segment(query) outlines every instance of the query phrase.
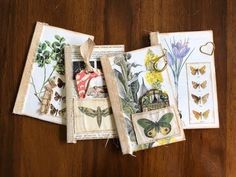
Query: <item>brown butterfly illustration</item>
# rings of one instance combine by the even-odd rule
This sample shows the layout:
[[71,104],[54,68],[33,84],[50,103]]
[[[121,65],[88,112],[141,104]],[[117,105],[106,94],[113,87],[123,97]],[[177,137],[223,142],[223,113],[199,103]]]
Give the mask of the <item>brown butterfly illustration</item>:
[[192,111],[194,115],[194,116],[197,120],[205,118],[203,119],[207,119],[209,115],[210,110],[209,109],[203,112],[198,112],[194,110]]
[[52,103],[50,106],[50,114],[56,116],[57,116],[58,113],[60,117],[61,116],[65,116],[64,115],[66,111],[66,108],[64,108],[60,110],[56,109],[54,105]]
[[67,108],[64,108],[58,111],[59,115],[63,117],[65,115],[66,109]]
[[206,88],[207,84],[207,81],[205,81],[201,83],[199,83],[192,81],[192,85],[194,89],[201,88],[203,89]]
[[193,99],[196,104],[205,104],[207,102],[209,95],[209,93],[208,93],[203,96],[197,96],[193,94],[191,94],[191,95]]
[[62,81],[62,79],[58,78],[57,82],[57,86],[60,88],[64,87],[62,88],[64,88],[65,86],[65,82]]
[[50,107],[50,114],[56,116],[57,116],[58,111],[59,110],[55,108],[53,104],[51,104]]
[[102,121],[102,117],[105,117],[112,114],[112,110],[111,107],[106,108],[102,110],[100,106],[98,106],[96,110],[86,107],[78,107],[80,111],[90,117],[97,118],[97,123],[100,128]]
[[66,98],[65,96],[61,96],[58,92],[55,92],[54,100],[57,101],[63,101],[65,104]]
[[205,65],[199,68],[195,68],[191,66],[190,67],[192,75],[194,75],[199,74],[197,75],[201,74],[201,75],[205,74],[206,70],[206,66]]

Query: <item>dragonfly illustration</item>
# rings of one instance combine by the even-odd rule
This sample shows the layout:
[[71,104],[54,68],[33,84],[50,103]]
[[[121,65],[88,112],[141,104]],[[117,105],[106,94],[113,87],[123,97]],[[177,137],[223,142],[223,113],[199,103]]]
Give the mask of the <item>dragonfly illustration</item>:
[[78,107],[80,111],[90,117],[95,118],[96,116],[97,120],[97,123],[99,127],[100,128],[102,121],[102,117],[105,117],[112,114],[112,108],[110,107],[103,109],[101,109],[100,105],[99,107],[98,105],[97,110],[91,109],[92,108],[82,107]]

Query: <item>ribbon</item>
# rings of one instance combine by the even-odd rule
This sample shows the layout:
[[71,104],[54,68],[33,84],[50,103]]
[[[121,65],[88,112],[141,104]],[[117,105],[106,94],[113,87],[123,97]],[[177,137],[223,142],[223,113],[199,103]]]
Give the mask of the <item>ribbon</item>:
[[93,48],[95,45],[94,41],[93,41],[90,39],[87,40],[87,41],[80,46],[80,52],[86,66],[84,70],[82,70],[78,73],[77,73],[75,77],[76,81],[77,91],[80,99],[81,98],[85,98],[86,93],[88,86],[89,83],[91,79],[99,76],[102,74],[100,70],[92,67],[89,61],[90,61],[91,56],[93,49]]
[[93,41],[89,38],[87,41],[80,46],[80,51],[81,55],[83,58],[84,62],[86,66],[86,68],[85,68],[87,72],[93,72],[95,70],[91,65],[89,61],[93,50],[93,48],[95,45],[94,41]]

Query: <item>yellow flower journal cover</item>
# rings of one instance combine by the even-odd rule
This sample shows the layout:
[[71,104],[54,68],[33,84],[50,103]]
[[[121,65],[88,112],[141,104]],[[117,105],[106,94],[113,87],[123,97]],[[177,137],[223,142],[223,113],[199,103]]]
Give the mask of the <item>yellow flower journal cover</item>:
[[167,62],[165,53],[160,45],[149,47],[110,57],[104,56],[101,60],[110,99],[117,129],[123,154],[132,154],[136,151],[176,142],[185,140],[183,129],[181,125],[178,111],[176,105],[176,101],[173,95],[173,87],[170,82]]

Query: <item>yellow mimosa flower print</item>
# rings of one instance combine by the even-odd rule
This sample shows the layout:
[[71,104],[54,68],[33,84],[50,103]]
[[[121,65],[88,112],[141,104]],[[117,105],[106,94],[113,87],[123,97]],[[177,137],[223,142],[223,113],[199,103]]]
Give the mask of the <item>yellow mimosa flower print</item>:
[[146,75],[145,73],[145,78],[147,82],[151,85],[152,85],[157,82],[163,82],[163,78],[161,73],[156,71],[147,71]]
[[146,56],[145,57],[145,65],[148,71],[146,72],[145,77],[146,80],[148,84],[153,85],[155,85],[159,83],[163,82],[163,78],[161,72],[156,71],[153,67],[154,63],[158,61],[158,59],[159,59],[157,55],[156,55],[149,49],[147,52]]
[[159,146],[162,145],[170,144],[171,143],[176,142],[176,140],[173,136],[172,138],[166,138],[158,140],[157,142]]

